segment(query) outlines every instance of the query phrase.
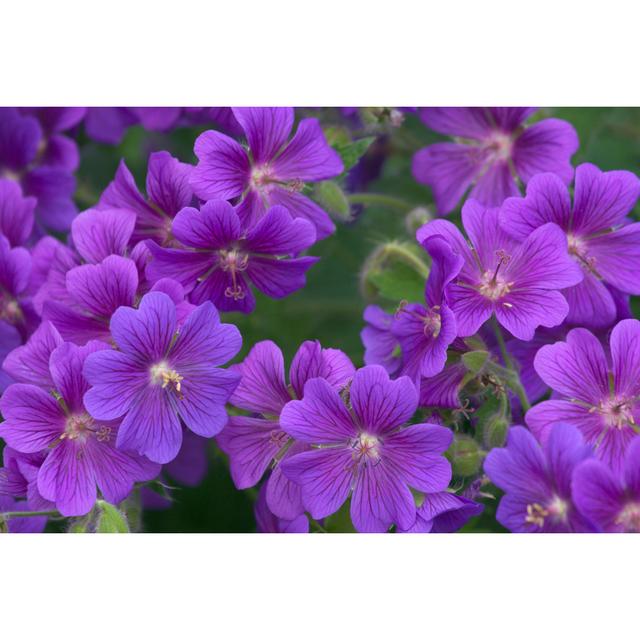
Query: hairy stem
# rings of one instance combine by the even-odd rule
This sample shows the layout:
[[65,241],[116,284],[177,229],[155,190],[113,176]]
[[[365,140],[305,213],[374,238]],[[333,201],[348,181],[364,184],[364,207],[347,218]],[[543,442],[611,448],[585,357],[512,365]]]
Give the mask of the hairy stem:
[[382,194],[368,193],[354,193],[347,196],[347,198],[350,204],[361,204],[367,206],[371,205],[390,208],[402,212],[407,212],[415,206],[402,199],[392,196]]
[[510,385],[518,397],[524,412],[528,411],[531,407],[524,388],[520,380],[519,374],[507,350],[503,334],[495,316],[492,316],[491,321],[493,329],[505,367],[515,375]]

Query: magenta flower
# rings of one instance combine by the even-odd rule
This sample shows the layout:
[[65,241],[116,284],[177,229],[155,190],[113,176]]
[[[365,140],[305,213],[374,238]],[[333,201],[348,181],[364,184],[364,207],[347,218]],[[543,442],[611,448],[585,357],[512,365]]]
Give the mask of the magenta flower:
[[566,237],[558,226],[552,223],[545,224],[534,231],[523,242],[518,242],[504,232],[499,223],[499,209],[486,209],[473,199],[463,205],[462,221],[470,243],[450,221],[438,220],[429,222],[417,231],[418,242],[435,235],[441,235],[448,241],[452,249],[463,258],[464,264],[458,276],[447,288],[446,298],[455,316],[460,337],[473,335],[494,314],[499,323],[518,339],[530,340],[538,326],[552,327],[562,323],[570,309],[560,290],[581,282],[583,272],[568,255]]
[[350,390],[350,404],[349,409],[340,394],[325,380],[318,378],[309,380],[305,386],[303,399],[290,401],[281,413],[281,426],[295,440],[313,446],[311,450],[290,457],[282,463],[283,474],[301,486],[303,505],[315,520],[326,517],[337,511],[353,491],[350,510],[352,522],[357,530],[363,532],[386,532],[394,522],[401,530],[412,527],[416,519],[416,505],[409,487],[428,493],[445,490],[451,478],[451,467],[442,454],[452,442],[452,432],[441,426],[430,424],[418,424],[402,427],[416,412],[418,398],[416,389],[410,378],[404,376],[392,382],[381,365],[369,365],[355,372]]
[[238,213],[229,203],[222,200],[213,200],[203,205],[201,209],[185,208],[173,220],[172,233],[187,249],[164,249],[153,243],[148,245],[153,257],[147,268],[147,277],[153,281],[163,277],[175,278],[187,288],[192,288],[190,299],[195,305],[210,299],[221,311],[239,311],[249,314],[255,307],[255,298],[248,284],[253,283],[262,293],[275,298],[281,298],[305,286],[305,272],[319,260],[314,257],[292,257],[312,245],[316,238],[314,226],[306,220],[292,218],[284,207],[274,206],[249,231],[244,231]]
[[624,462],[619,474],[615,473],[600,460],[587,460],[576,469],[573,479],[573,487],[574,499],[579,509],[605,532],[631,532],[640,533],[640,437],[636,436],[627,448]]
[[616,316],[616,302],[610,287],[614,287],[627,294],[640,294],[640,282],[638,278],[640,267],[640,223],[630,223],[628,217],[640,195],[640,180],[633,173],[626,171],[602,172],[592,164],[582,164],[576,168],[574,201],[572,206],[568,188],[555,174],[544,174],[534,177],[528,185],[526,198],[510,198],[503,205],[500,215],[504,230],[521,242],[537,228],[550,222],[557,224],[567,236],[569,254],[582,269],[584,277],[580,283],[563,291],[570,308],[566,321],[572,324],[600,328],[612,325]]
[[121,161],[114,179],[105,190],[100,199],[99,208],[119,209],[133,212],[136,216],[134,229],[131,238],[134,243],[147,239],[152,239],[165,247],[174,244],[171,229],[173,218],[183,208],[192,204],[193,192],[189,183],[189,177],[193,167],[180,162],[165,151],[150,153],[146,183],[147,199],[140,194],[134,179],[125,162]]
[[97,420],[122,419],[116,442],[118,449],[136,452],[160,463],[168,463],[178,455],[182,441],[181,419],[190,430],[204,437],[211,437],[217,434],[227,422],[225,404],[238,384],[239,374],[217,367],[236,355],[241,345],[241,337],[235,325],[221,324],[215,306],[206,302],[192,312],[178,332],[175,302],[163,292],[150,292],[142,298],[139,308],[121,307],[111,316],[110,329],[112,337],[119,350],[100,351],[90,355],[85,365],[85,375],[92,386],[83,399],[89,412]]
[[492,482],[505,492],[498,507],[497,520],[510,531],[520,533],[557,533],[594,531],[592,524],[583,517],[572,502],[571,491],[572,473],[580,463],[591,455],[591,448],[586,446],[579,431],[570,425],[557,424],[550,431],[548,438],[542,447],[525,427],[513,427],[509,430],[506,448],[497,448],[490,451],[485,461],[484,468]]
[[146,481],[156,476],[160,467],[139,456],[116,449],[115,442],[119,426],[117,422],[96,420],[87,413],[82,397],[89,387],[82,373],[83,365],[89,354],[108,350],[108,345],[94,342],[81,347],[68,343],[61,345],[51,354],[50,367],[54,396],[38,386],[18,383],[9,387],[0,400],[0,408],[5,420],[0,426],[0,433],[9,446],[25,454],[42,452],[46,456],[37,474],[37,488],[42,497],[54,503],[64,516],[79,516],[88,513],[96,501],[96,485],[107,502],[118,503],[128,496],[135,481]]
[[342,173],[343,165],[339,155],[328,145],[318,121],[314,118],[302,119],[293,138],[289,140],[294,121],[294,108],[233,108],[233,114],[243,129],[249,146],[247,151],[235,140],[217,131],[206,131],[196,139],[194,150],[199,162],[190,178],[195,194],[203,200],[241,198],[237,211],[245,227],[252,227],[272,206],[281,205],[287,208],[292,216],[305,218],[315,225],[320,240],[334,232],[335,226],[325,211],[301,193],[305,183],[330,179]]
[[314,378],[323,378],[333,388],[340,391],[348,384],[355,370],[353,364],[343,352],[333,349],[323,349],[318,341],[307,341],[302,344],[292,360],[289,372],[289,385],[285,379],[284,360],[281,350],[272,341],[262,341],[255,345],[241,364],[232,367],[243,376],[231,399],[231,403],[239,408],[252,412],[251,416],[231,416],[228,425],[216,438],[220,448],[229,456],[231,477],[239,490],[256,485],[270,467],[272,471],[266,483],[265,497],[268,507],[277,517],[287,520],[295,520],[304,510],[299,487],[283,475],[280,463],[289,456],[308,449],[307,445],[296,442],[285,433],[279,422],[280,415],[285,405],[293,398],[302,399],[307,380]]
[[542,443],[547,440],[552,425],[557,422],[572,424],[581,431],[586,441],[594,447],[596,456],[617,470],[622,468],[627,448],[639,429],[636,423],[640,418],[640,321],[630,319],[619,322],[610,334],[611,368],[599,339],[585,329],[573,329],[567,334],[566,341],[544,346],[538,352],[534,361],[535,370],[545,383],[555,391],[553,399],[542,402],[532,408],[526,415],[526,423]]
[[489,207],[500,206],[506,197],[520,195],[517,179],[527,184],[535,174],[552,171],[567,185],[574,174],[569,160],[579,147],[578,137],[572,125],[562,120],[552,118],[543,120],[526,128],[523,123],[536,110],[532,108],[466,107],[423,108],[419,113],[425,125],[439,133],[456,138],[459,142],[445,142],[431,145],[417,152],[413,160],[413,174],[417,181],[427,185],[432,189],[439,213],[446,214],[452,211],[473,184],[470,197]]

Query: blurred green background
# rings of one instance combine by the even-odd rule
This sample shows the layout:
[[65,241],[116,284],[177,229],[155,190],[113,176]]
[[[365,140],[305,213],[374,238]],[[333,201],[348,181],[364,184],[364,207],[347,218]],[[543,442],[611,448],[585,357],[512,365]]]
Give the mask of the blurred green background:
[[[406,218],[412,207],[431,206],[430,189],[414,182],[411,173],[411,158],[415,151],[442,138],[426,129],[415,115],[407,114],[401,126],[350,124],[350,133],[354,138],[375,135],[379,138],[369,149],[366,161],[385,156],[380,176],[365,186],[367,192],[391,196],[401,202],[393,206],[369,205],[347,223],[337,222],[338,229],[334,236],[317,244],[310,253],[322,257],[321,261],[309,271],[306,288],[283,300],[272,300],[259,295],[255,312],[249,316],[227,313],[224,320],[238,324],[244,343],[240,358],[258,341],[270,338],[281,347],[288,363],[301,342],[308,339],[317,339],[325,346],[343,349],[358,367],[362,364],[363,351],[360,339],[363,309],[367,304],[361,292],[359,277],[364,260],[380,243],[395,239],[411,239]],[[174,502],[170,509],[144,512],[141,526],[145,532],[251,532],[256,530],[252,508],[255,491],[237,491],[231,481],[223,454],[211,442],[209,472],[204,482],[196,488],[181,487],[172,480]],[[140,188],[144,188],[147,158],[150,152],[165,149],[184,162],[194,162],[193,141],[206,127],[178,129],[166,135],[132,127],[119,147],[98,144],[86,138],[80,139],[82,161],[78,174],[78,203],[82,210],[90,207],[113,177],[120,159],[125,159]],[[625,169],[638,172],[640,164],[640,108],[543,108],[533,118],[559,117],[572,123],[580,136],[580,149],[573,159],[574,166],[588,160],[604,170]],[[298,109],[297,116],[312,115],[320,118],[326,127],[337,127],[342,120],[338,109]],[[472,524],[471,530],[481,530],[491,521],[492,505],[479,522]]]

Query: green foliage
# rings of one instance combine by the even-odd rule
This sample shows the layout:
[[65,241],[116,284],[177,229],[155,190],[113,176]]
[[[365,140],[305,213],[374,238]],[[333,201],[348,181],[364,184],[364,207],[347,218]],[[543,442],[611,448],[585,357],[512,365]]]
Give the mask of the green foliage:
[[344,165],[344,173],[348,172],[352,168],[353,168],[375,140],[375,136],[371,136],[363,138],[345,144],[340,144],[334,148],[340,155]]

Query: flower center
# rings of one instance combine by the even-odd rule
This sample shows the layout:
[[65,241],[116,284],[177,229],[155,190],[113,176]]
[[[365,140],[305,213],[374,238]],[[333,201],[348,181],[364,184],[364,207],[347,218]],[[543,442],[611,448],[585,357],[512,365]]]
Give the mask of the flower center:
[[245,290],[239,283],[238,273],[244,272],[247,268],[249,260],[249,255],[236,249],[222,250],[218,252],[218,259],[220,268],[225,272],[229,272],[233,284],[225,289],[225,296],[233,299],[237,301],[245,298],[246,294]]
[[596,258],[588,255],[588,248],[586,243],[581,238],[570,233],[567,234],[568,250],[569,254],[579,263],[582,268],[597,275],[596,268]]
[[59,439],[78,440],[84,443],[94,430],[94,420],[86,413],[80,414],[72,414],[67,418],[64,431]]
[[532,524],[540,528],[544,526],[546,519],[550,517],[557,520],[566,520],[568,509],[568,502],[555,495],[551,502],[544,506],[538,503],[531,503],[527,505],[527,514],[524,522]]
[[180,399],[182,399],[181,384],[184,378],[174,369],[170,368],[170,365],[165,361],[161,361],[151,367],[150,372],[151,380],[153,384],[161,384],[163,389],[168,388],[176,393]]
[[416,319],[423,324],[423,332],[426,337],[430,337],[437,338],[441,330],[442,325],[439,305],[435,305],[428,309],[412,310],[407,308],[407,301],[402,301],[399,305],[395,315],[397,319],[401,314],[405,314]]
[[640,532],[640,503],[636,502],[632,502],[627,504],[621,512],[616,520],[616,524],[620,524],[624,526],[626,532]]
[[[488,270],[484,272],[480,285],[478,286],[478,290],[482,295],[491,300],[495,301],[501,298],[510,292],[513,282],[508,281],[501,272],[501,268],[510,262],[511,256],[501,249],[495,252],[498,258],[498,262],[494,270]],[[509,303],[505,303],[506,306],[510,306]]]
[[250,185],[254,190],[261,191],[270,183],[273,182],[273,176],[271,168],[267,165],[257,165],[252,168],[250,176]]
[[354,439],[351,446],[353,450],[352,456],[355,463],[365,465],[369,462],[376,464],[380,462],[380,440],[375,436],[365,433],[361,433],[358,438]]
[[631,426],[635,425],[635,420],[633,414],[633,402],[625,398],[612,397],[601,401],[598,405],[591,408],[589,413],[598,412],[603,416],[605,423],[608,427],[614,427],[621,431],[627,426]]
[[0,319],[4,320],[13,325],[20,324],[23,319],[23,314],[19,304],[13,297],[3,294],[0,299]]
[[507,161],[511,158],[512,154],[513,141],[510,135],[500,131],[495,131],[488,140],[485,147],[489,153],[492,162],[501,161]]

